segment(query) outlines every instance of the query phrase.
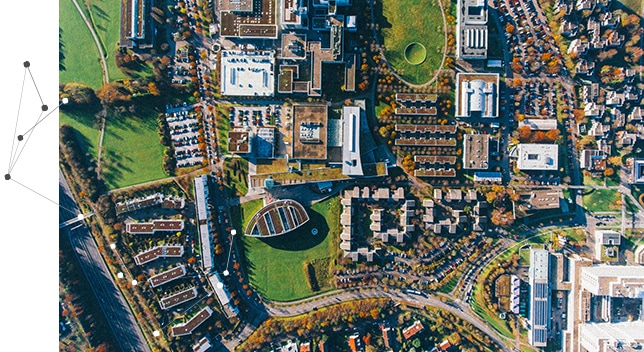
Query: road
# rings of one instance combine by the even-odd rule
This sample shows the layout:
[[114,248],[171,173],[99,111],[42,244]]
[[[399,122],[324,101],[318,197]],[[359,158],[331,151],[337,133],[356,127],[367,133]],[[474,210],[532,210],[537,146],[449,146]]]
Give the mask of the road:
[[443,302],[436,297],[421,295],[410,294],[394,290],[384,291],[379,288],[374,288],[370,289],[345,291],[337,295],[329,296],[319,299],[313,300],[293,306],[278,306],[266,305],[268,313],[272,316],[281,317],[288,317],[306,313],[315,309],[332,305],[347,301],[371,298],[389,298],[393,300],[407,305],[419,307],[430,306],[446,310],[464,320],[475,326],[486,334],[505,351],[510,351],[503,340],[500,339],[497,334],[484,323],[469,312],[449,304]]
[[[133,314],[113,279],[86,224],[83,222],[66,229],[70,241],[85,275],[103,311],[117,341],[121,351],[149,352],[150,349]],[[59,201],[62,206],[79,214],[80,212],[62,172],[59,172],[59,187],[60,197]],[[75,216],[66,211],[59,211],[59,222],[64,222],[71,219]]]

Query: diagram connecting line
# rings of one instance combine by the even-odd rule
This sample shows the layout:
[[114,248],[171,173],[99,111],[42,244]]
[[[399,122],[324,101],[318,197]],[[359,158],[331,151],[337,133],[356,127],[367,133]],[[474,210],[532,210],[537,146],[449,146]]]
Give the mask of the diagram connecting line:
[[[9,173],[10,175],[11,172],[15,167],[21,155],[29,141],[33,133],[30,132],[25,142],[22,146],[22,148],[20,148],[20,144],[24,138],[24,135],[19,135],[18,138],[18,145],[15,150],[15,154],[12,157],[13,162],[10,166]],[[42,116],[42,111],[40,115],[38,118],[39,121]],[[19,148],[20,152],[18,153]]]
[[18,110],[16,117],[16,121],[14,131],[14,135],[12,139],[12,145],[9,162],[8,173],[8,175],[11,171],[11,166],[14,153],[14,149],[19,118],[20,115],[21,105],[24,89],[24,85],[26,78],[26,69],[23,76],[22,88],[21,89]]
[[[68,99],[63,99],[61,103],[45,115],[42,115],[50,109],[44,102],[40,93],[33,75],[30,69],[30,62],[26,60],[23,64],[25,70],[23,76],[23,80],[21,88],[17,114],[12,141],[12,145],[10,153],[8,170],[4,178],[8,181],[12,181],[35,194],[56,205],[60,208],[76,216],[76,212],[72,211],[56,202],[13,178],[11,174],[33,134],[36,127],[48,117],[58,110],[62,104],[67,104]],[[22,134],[17,134],[21,111],[27,72],[28,71],[41,103],[41,111],[34,125]],[[24,139],[24,144],[21,144]]]
[[[33,82],[40,100],[43,105],[43,106],[47,106],[44,103],[38,88],[34,78],[30,69],[29,66],[26,66],[26,69],[29,73],[31,77],[32,81]],[[27,61],[26,63],[28,63]]]
[[12,181],[16,183],[30,191],[39,196],[47,200],[61,208],[67,211],[75,216],[77,215],[77,213],[70,210],[51,199],[32,189],[16,180],[12,178],[11,179]]
[[[59,109],[60,105],[64,104],[64,102],[61,104],[60,104],[57,106],[50,112],[41,119],[40,120],[36,122],[36,124],[23,133],[23,135],[28,133],[32,131],[35,127],[42,122],[48,117],[52,114],[58,109]],[[42,107],[43,111],[46,111],[48,109],[47,105],[43,105]]]

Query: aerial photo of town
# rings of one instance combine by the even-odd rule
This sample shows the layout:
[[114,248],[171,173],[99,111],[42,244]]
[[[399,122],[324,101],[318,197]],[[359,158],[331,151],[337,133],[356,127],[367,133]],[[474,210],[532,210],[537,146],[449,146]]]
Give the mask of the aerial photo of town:
[[59,351],[191,351],[372,352],[376,351],[445,352],[505,351],[636,352],[644,349],[644,1],[635,0],[59,0],[59,98],[67,103],[60,106]]

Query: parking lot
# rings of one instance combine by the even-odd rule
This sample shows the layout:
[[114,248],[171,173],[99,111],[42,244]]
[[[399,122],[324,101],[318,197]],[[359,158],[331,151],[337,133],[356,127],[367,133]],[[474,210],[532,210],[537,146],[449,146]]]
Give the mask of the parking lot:
[[191,110],[180,110],[182,111],[170,112],[165,114],[175,152],[175,157],[177,161],[177,167],[188,167],[202,163],[205,153],[200,149],[199,132],[200,128],[198,118],[198,112]]

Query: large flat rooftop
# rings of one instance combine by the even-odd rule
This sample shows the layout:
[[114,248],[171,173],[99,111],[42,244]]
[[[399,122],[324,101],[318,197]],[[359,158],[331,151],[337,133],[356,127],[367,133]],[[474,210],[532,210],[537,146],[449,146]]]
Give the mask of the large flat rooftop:
[[[277,38],[278,30],[276,22],[276,9],[275,0],[242,0],[237,2],[232,0],[220,0],[220,30],[221,36],[228,37],[251,38]],[[243,10],[239,10],[235,7],[238,2]],[[228,3],[228,7],[221,7],[222,3]],[[248,2],[253,8],[249,11]]]
[[184,323],[182,323],[172,326],[172,336],[179,336],[188,335],[192,333],[194,329],[195,329],[204,322],[211,316],[213,312],[211,308],[206,306],[188,321]]
[[499,74],[495,73],[458,73],[456,77],[456,117],[476,117],[493,118],[498,117],[499,93]]
[[274,66],[274,56],[272,51],[260,51],[248,52],[232,50],[222,51],[220,76],[221,80],[221,94],[227,96],[273,96],[275,87]]
[[183,246],[179,245],[164,245],[162,246],[158,246],[140,253],[133,257],[134,260],[137,265],[142,265],[160,258],[171,257],[181,257],[184,252]]
[[486,1],[482,0],[457,0],[457,7],[458,26],[457,31],[457,57],[464,59],[483,59],[487,58],[488,37],[487,24],[488,14]]
[[186,269],[184,265],[179,266],[174,268],[158,274],[148,279],[149,283],[150,283],[151,287],[156,287],[182,277],[186,275]]
[[558,170],[558,144],[521,144],[516,147],[516,155],[518,158],[517,165],[520,170]]
[[293,144],[292,159],[326,160],[327,156],[327,123],[328,118],[326,105],[293,105]]
[[463,140],[463,169],[488,169],[489,155],[489,134],[465,134]]

